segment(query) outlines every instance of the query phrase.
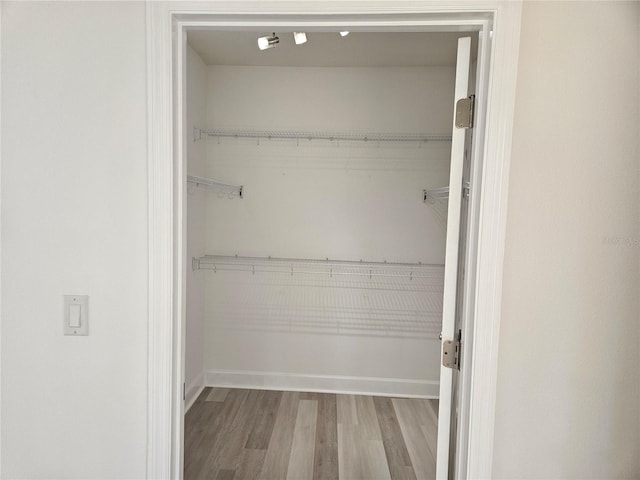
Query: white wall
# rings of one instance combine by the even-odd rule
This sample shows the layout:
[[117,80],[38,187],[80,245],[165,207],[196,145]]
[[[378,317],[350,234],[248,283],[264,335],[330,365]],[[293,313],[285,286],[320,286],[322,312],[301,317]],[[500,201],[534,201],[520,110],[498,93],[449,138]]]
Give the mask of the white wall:
[[[286,257],[381,260],[442,264],[444,260],[444,228],[437,212],[421,203],[421,189],[448,185],[450,143],[414,144],[377,144],[321,142],[266,141],[222,139],[219,144],[216,138],[208,140],[208,174],[215,178],[245,186],[243,201],[215,201],[209,203],[207,239],[209,251],[222,254],[263,255]],[[209,128],[230,128],[342,132],[451,133],[454,67],[405,68],[241,67],[209,66],[207,110]]]
[[[408,144],[275,140],[208,139],[207,175],[218,180],[244,185],[244,198],[231,200],[210,194],[207,206],[207,254],[407,262],[444,263],[446,205],[430,207],[421,202],[422,189],[448,185],[450,143]],[[208,280],[205,361],[207,371],[233,371],[408,379],[433,382],[429,390],[436,393],[439,374],[439,325],[429,337],[406,333],[399,338],[393,328],[399,317],[388,316],[389,331],[374,331],[368,328],[385,313],[380,308],[418,309],[427,302],[413,280],[400,287],[400,280],[393,287],[411,289],[411,293],[372,291],[373,281],[354,279],[347,285],[308,277],[198,272]],[[260,67],[208,66],[207,128],[338,132],[447,133],[451,132],[454,76],[454,67],[370,68]],[[364,331],[344,327],[357,321]]]
[[524,4],[511,173],[495,431],[494,476],[500,478],[640,478],[639,313],[639,132],[639,36],[640,4],[636,2],[528,2]]
[[[130,3],[104,4],[2,2],[2,473],[2,478],[144,478],[146,415],[146,231],[144,6]],[[638,312],[637,299],[638,19],[637,4],[534,3],[525,5],[507,244],[495,450],[495,477],[570,477],[631,478],[640,476],[638,461]],[[61,337],[61,294],[72,291],[91,295],[91,335],[85,339]],[[623,237],[618,246],[604,243],[603,237]]]
[[[205,293],[204,286],[205,277],[190,268],[191,257],[199,257],[206,254],[205,237],[206,197],[188,187],[187,208],[187,252],[186,297],[185,378],[187,393],[187,406],[193,401],[204,381],[204,298]],[[188,46],[186,63],[187,87],[187,104],[186,112],[187,132],[192,132],[194,127],[200,128],[206,123],[206,101],[205,103],[207,70],[203,61],[195,51]],[[204,176],[206,172],[206,143],[187,141],[188,172],[192,175]]]
[[[147,285],[145,9],[143,3],[48,3],[2,2],[2,425],[2,478],[144,478],[145,472],[146,439]],[[64,337],[62,329],[62,294],[89,294],[90,335],[86,337]]]

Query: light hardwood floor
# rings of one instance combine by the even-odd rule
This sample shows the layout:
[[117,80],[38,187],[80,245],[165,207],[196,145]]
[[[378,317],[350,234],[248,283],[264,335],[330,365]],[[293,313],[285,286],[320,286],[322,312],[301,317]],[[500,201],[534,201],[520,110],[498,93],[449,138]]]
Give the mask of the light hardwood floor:
[[409,479],[418,480],[435,478],[435,466],[438,402],[434,400],[256,390],[205,388],[185,417],[185,479],[240,480],[294,480]]

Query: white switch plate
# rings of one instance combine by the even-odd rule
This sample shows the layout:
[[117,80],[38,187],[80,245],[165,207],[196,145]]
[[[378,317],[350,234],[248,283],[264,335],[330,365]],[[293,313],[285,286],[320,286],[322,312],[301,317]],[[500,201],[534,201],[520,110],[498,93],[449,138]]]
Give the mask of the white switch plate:
[[[83,335],[85,336],[89,334],[88,327],[88,302],[89,298],[88,295],[64,295],[63,331],[64,335],[79,336]],[[79,326],[71,326],[77,322],[77,319],[78,307],[79,309]]]

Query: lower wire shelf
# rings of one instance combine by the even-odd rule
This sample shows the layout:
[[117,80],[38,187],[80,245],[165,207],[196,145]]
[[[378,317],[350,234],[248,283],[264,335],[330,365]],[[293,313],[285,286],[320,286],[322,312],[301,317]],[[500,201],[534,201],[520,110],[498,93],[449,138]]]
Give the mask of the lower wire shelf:
[[193,259],[194,270],[206,270],[215,274],[206,277],[207,315],[217,328],[277,332],[437,339],[441,329],[444,266],[415,263],[349,261],[209,255]]

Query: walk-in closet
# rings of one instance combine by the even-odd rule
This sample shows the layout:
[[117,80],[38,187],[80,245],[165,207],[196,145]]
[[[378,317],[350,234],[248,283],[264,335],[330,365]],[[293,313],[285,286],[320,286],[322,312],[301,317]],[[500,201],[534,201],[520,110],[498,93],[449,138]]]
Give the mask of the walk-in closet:
[[184,478],[432,478],[435,474],[439,387],[442,364],[441,339],[457,51],[460,32],[296,32],[288,31],[190,31],[187,39],[185,89],[186,212],[185,429]]

